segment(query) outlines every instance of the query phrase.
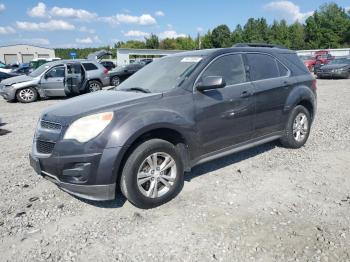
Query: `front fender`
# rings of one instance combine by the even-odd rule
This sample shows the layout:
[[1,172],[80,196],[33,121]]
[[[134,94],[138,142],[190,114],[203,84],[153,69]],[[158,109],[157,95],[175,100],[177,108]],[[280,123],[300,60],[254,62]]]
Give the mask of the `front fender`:
[[151,110],[144,112],[140,113],[126,114],[122,119],[118,119],[118,114],[117,117],[117,124],[111,131],[109,140],[106,147],[120,147],[129,146],[139,137],[143,134],[156,129],[164,128],[171,129],[177,132],[183,136],[186,142],[192,144],[195,133],[194,129],[195,125],[191,119],[184,117],[173,111],[167,110]]

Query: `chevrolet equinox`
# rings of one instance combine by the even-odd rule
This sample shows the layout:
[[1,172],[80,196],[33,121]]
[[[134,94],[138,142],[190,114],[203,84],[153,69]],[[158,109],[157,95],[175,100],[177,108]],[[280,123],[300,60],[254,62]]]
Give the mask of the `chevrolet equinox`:
[[260,46],[247,44],[242,44],[231,48],[194,51],[181,53],[158,59],[142,69],[111,91],[102,91],[73,98],[50,107],[42,113],[35,132],[30,160],[31,165],[37,173],[53,182],[64,191],[81,198],[96,200],[109,200],[114,199],[119,188],[125,197],[136,206],[142,208],[150,208],[163,204],[176,196],[183,187],[184,179],[184,172],[189,172],[193,166],[208,161],[274,140],[280,140],[282,145],[289,148],[300,148],[306,143],[316,111],[316,82],[294,51],[271,45]]

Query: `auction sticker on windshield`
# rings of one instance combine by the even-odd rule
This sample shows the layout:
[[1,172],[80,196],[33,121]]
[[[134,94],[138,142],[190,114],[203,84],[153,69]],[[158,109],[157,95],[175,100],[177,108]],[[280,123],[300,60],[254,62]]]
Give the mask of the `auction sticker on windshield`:
[[181,61],[181,62],[190,63],[196,63],[202,60],[202,57],[184,57]]

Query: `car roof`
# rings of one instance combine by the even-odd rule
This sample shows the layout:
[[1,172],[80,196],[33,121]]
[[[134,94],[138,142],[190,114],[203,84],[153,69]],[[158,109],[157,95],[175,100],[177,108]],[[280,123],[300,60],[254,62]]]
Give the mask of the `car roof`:
[[68,59],[66,60],[59,60],[46,63],[44,64],[46,65],[53,66],[62,64],[78,62],[82,63],[83,62],[87,62],[97,64],[99,64],[95,61],[84,59],[77,59],[71,60],[73,59]]
[[211,55],[215,56],[226,53],[243,52],[259,52],[271,54],[277,54],[275,53],[283,54],[287,53],[294,54],[297,52],[287,49],[278,48],[264,47],[232,47],[230,48],[221,48],[207,49],[191,51],[182,52],[180,53],[174,54],[174,56],[207,56]]

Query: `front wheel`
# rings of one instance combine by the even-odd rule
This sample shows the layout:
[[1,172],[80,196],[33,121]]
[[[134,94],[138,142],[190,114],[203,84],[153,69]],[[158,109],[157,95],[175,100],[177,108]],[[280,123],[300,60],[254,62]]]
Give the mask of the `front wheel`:
[[89,92],[94,92],[102,90],[102,85],[99,81],[93,80],[91,82],[90,80],[88,84]]
[[38,97],[38,94],[35,88],[31,87],[27,87],[29,88],[24,88],[17,91],[16,96],[17,100],[22,103],[30,103],[36,101]]
[[114,76],[111,81],[112,85],[116,87],[120,85],[121,81],[121,80],[118,76]]
[[184,181],[184,174],[183,165],[179,154],[174,145],[166,141],[159,139],[152,139],[145,142],[139,146],[131,153],[126,162],[123,169],[120,182],[121,190],[125,197],[136,206],[140,208],[153,208],[169,201],[177,195],[182,189]]
[[280,139],[283,146],[290,148],[299,148],[303,146],[306,142],[309,136],[310,132],[311,124],[312,120],[309,112],[304,106],[298,105],[291,112],[284,132],[284,136]]

